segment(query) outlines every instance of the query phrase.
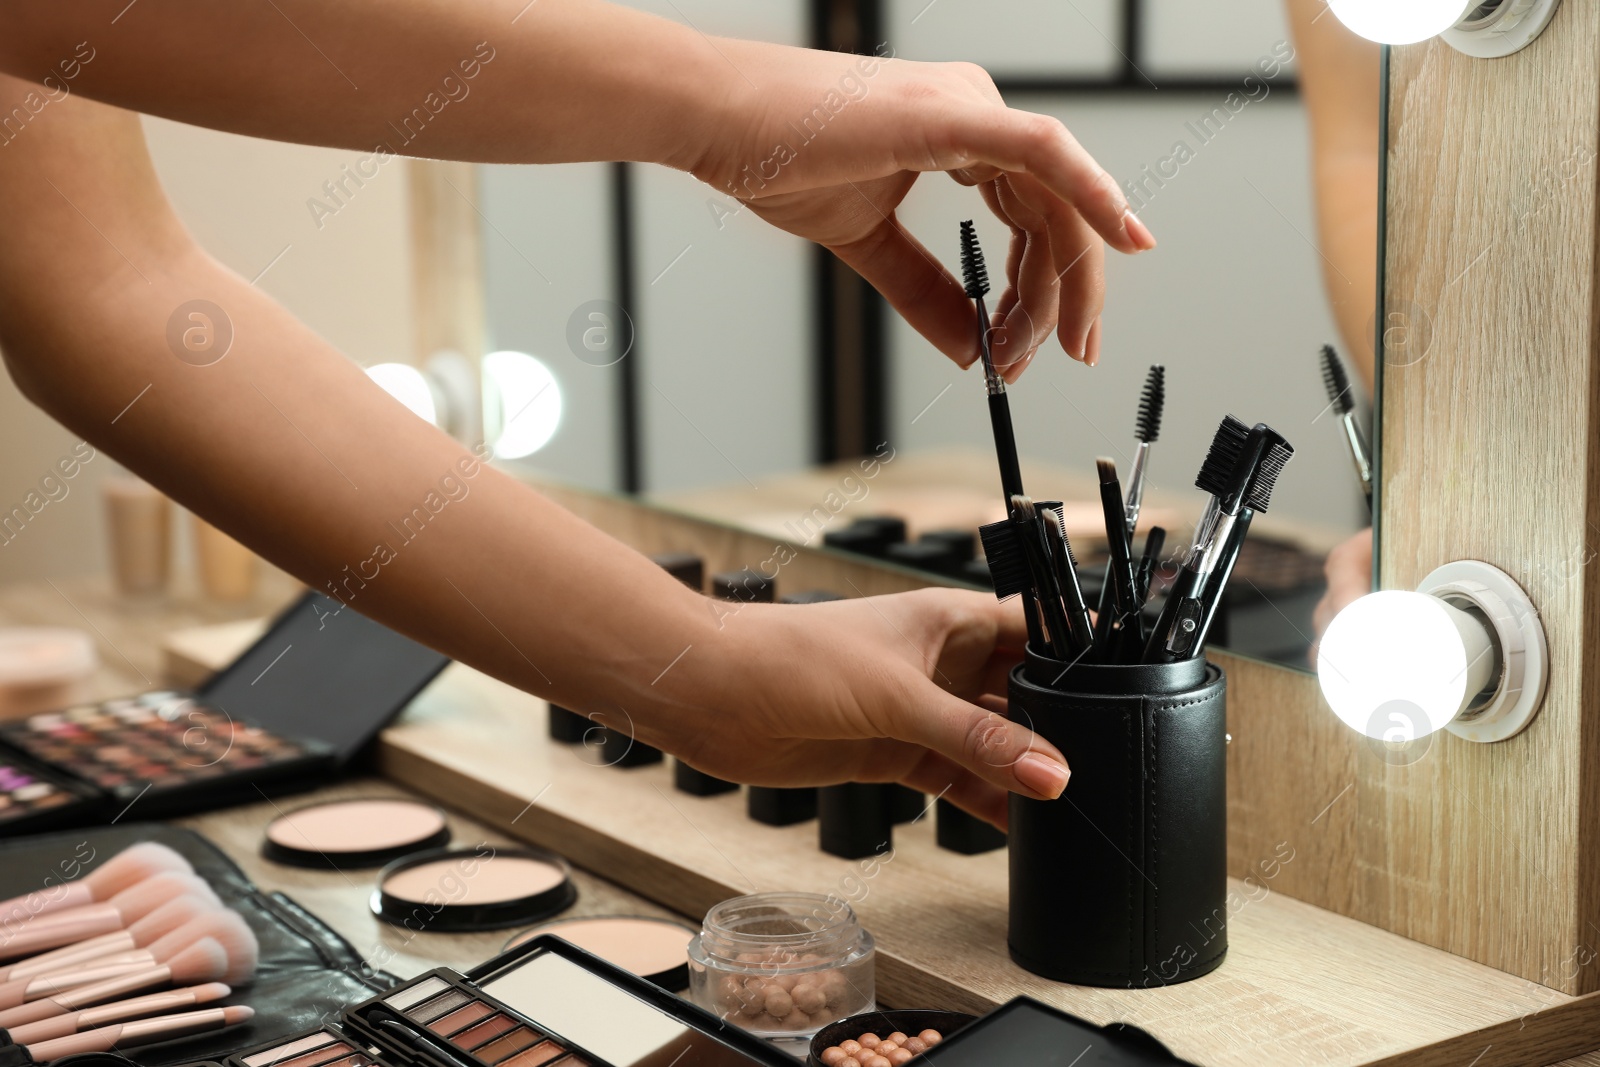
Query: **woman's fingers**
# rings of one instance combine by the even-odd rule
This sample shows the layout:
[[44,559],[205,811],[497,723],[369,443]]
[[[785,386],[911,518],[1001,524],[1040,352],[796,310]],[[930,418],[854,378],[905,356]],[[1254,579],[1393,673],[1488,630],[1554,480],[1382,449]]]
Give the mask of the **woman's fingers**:
[[890,725],[895,737],[929,748],[990,785],[1039,799],[1055,799],[1065,789],[1070,773],[1064,757],[1053,745],[1028,729],[944,691],[929,681],[915,699],[898,702],[897,720]]
[[1057,119],[1033,113],[976,105],[959,108],[950,121],[951,153],[961,160],[954,169],[986,163],[1008,172],[1025,172],[1037,178],[1050,192],[1073,206],[1108,244],[1128,254],[1155,248],[1155,239],[1130,209],[1118,185]]
[[1039,227],[1048,238],[1050,253],[1049,271],[1052,288],[1046,290],[1042,279],[1036,280],[1037,299],[1055,301],[1049,313],[1059,321],[1058,336],[1064,350],[1074,358],[1087,362],[1090,333],[1103,310],[1105,290],[1104,271],[1104,243],[1075,210],[1063,203],[1029,175],[1012,175],[1008,180],[1013,217],[1031,212],[1039,221]]

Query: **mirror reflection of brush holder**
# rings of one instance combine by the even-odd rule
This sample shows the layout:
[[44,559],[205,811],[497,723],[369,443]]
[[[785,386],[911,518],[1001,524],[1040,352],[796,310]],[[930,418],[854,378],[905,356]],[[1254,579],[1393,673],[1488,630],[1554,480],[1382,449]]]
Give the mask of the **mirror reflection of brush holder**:
[[1066,664],[1029,651],[1026,663],[1014,668],[1009,685],[1010,716],[1055,744],[1067,758],[1072,773],[1063,797],[1046,803],[1013,795],[1010,801],[1010,905],[1008,943],[1013,961],[1035,974],[1072,984],[1124,988],[1156,987],[1191,980],[1217,968],[1227,951],[1225,674],[1202,659],[1159,665]]

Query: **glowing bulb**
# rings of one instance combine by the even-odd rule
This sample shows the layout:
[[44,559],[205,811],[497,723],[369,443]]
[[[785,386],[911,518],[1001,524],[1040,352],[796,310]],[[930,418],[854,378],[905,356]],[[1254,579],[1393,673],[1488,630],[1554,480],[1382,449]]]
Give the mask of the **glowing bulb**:
[[513,351],[498,351],[490,354],[483,359],[483,373],[492,391],[498,395],[500,410],[500,432],[494,444],[496,458],[513,459],[529,456],[546,445],[559,428],[563,410],[562,393],[553,373],[543,362],[530,355]]
[[431,424],[438,425],[438,412],[436,400],[427,378],[420,370],[407,364],[390,362],[375,364],[365,369],[367,375],[382,388],[415,414]]
[[1479,0],[1360,0],[1331,0],[1329,5],[1335,14],[1349,29],[1363,37],[1382,44],[1401,45],[1425,41],[1449,29],[1462,19],[1468,11],[1478,5]]
[[1479,619],[1429,594],[1395,590],[1372,593],[1350,604],[1335,618],[1321,640],[1318,664],[1320,686],[1331,708],[1349,727],[1381,741],[1404,742],[1428,735],[1449,725],[1489,683],[1496,662],[1489,632]]

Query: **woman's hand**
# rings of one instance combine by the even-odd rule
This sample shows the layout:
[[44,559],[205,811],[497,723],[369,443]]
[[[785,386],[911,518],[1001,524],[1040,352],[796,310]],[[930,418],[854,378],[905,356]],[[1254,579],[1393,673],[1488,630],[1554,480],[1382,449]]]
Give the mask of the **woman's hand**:
[[992,302],[995,358],[1013,382],[1054,329],[1068,354],[1092,365],[1098,360],[1104,287],[1102,240],[1126,254],[1154,248],[1155,238],[1131,212],[1119,187],[1057,120],[1008,108],[986,72],[970,63],[931,64],[722,40],[716,46],[741,77],[728,76],[733,101],[705,137],[711,147],[695,159],[677,161],[716,189],[746,202],[762,219],[827,247],[866,278],[928,340],[965,368],[979,357],[971,307],[960,282],[899,223],[894,212],[922,171],[945,171],[962,184],[977,185],[987,205],[1014,233],[1005,265],[1005,292]]
[[[1368,527],[1333,549],[1325,562],[1325,573],[1329,587],[1314,611],[1314,630],[1318,641],[1338,613],[1349,604],[1372,591],[1372,573],[1373,530]],[[1311,664],[1315,665],[1317,658],[1317,644],[1310,651]]]
[[1005,826],[1008,790],[1047,800],[1060,795],[1069,775],[1065,759],[1053,745],[1004,717],[1008,671],[1021,660],[1025,629],[1020,607],[978,593],[929,588],[912,593],[800,606],[707,602],[721,615],[722,629],[707,645],[694,647],[662,682],[673,706],[658,706],[628,725],[601,711],[595,716],[606,725],[628,729],[712,775],[743,782],[776,786],[895,781],[945,798],[998,825]]

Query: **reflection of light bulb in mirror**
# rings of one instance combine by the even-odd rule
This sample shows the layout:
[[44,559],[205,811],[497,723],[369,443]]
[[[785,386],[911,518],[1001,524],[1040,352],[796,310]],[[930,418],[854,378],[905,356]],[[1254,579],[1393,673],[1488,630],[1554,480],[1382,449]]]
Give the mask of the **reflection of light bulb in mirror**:
[[1350,29],[1361,36],[1382,44],[1399,45],[1415,43],[1427,40],[1454,26],[1471,9],[1478,6],[1479,0],[1330,0],[1329,6],[1337,17]]
[[490,354],[483,359],[483,370],[490,392],[498,398],[500,413],[500,432],[494,444],[496,458],[513,459],[529,456],[545,446],[556,433],[562,417],[563,401],[561,390],[552,372],[544,363],[532,356],[515,351],[498,351]]
[[390,362],[375,364],[366,369],[367,376],[411,411],[431,424],[439,425],[437,402],[427,377],[418,369],[407,364]]
[[1320,644],[1318,671],[1323,693],[1337,716],[1355,730],[1384,741],[1405,742],[1430,734],[1450,724],[1493,679],[1496,660],[1490,629],[1475,616],[1426,593],[1385,590],[1365,596],[1345,608],[1330,625]]

